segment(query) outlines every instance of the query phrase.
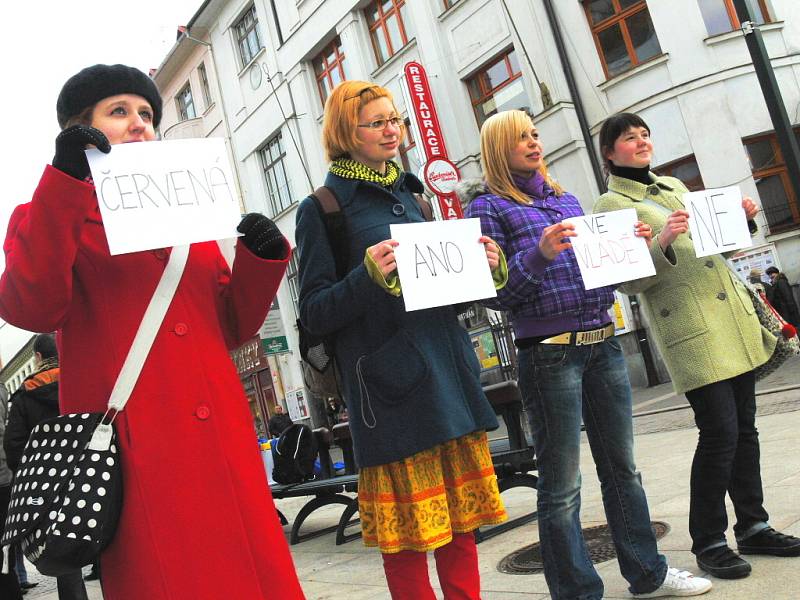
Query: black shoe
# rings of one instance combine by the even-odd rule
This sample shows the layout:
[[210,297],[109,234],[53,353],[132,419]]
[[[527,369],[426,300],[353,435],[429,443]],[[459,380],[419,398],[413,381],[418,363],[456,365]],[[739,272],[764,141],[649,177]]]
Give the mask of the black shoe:
[[778,532],[772,528],[768,527],[738,543],[738,551],[742,554],[756,554],[786,557],[800,556],[800,538]]
[[707,573],[715,577],[722,579],[735,579],[747,577],[751,571],[751,565],[726,546],[721,547],[713,548],[698,555],[696,559],[698,567]]
[[38,582],[26,582],[20,584],[20,588],[24,590],[27,590],[36,587],[38,584]]

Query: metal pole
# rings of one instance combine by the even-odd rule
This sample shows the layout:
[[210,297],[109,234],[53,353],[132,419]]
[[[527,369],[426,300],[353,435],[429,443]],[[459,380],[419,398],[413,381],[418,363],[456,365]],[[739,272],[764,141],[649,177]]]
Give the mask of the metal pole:
[[551,0],[543,0],[562,66],[572,101],[574,105],[586,148],[598,189],[603,194],[606,190],[606,181],[597,155],[595,151],[586,115],[574,76],[570,61],[565,46],[559,23]]
[[800,198],[800,148],[794,134],[767,51],[764,44],[762,35],[758,25],[754,23],[754,12],[749,4],[749,0],[733,0],[744,35],[745,40],[752,59],[754,68],[762,91],[789,176],[789,181],[794,191],[796,198]]

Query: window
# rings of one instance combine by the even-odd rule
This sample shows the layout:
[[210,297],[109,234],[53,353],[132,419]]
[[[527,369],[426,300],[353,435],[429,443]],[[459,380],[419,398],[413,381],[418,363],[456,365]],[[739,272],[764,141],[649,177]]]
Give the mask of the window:
[[[698,0],[698,4],[704,20],[709,36],[713,36],[719,34],[732,31],[741,27],[733,2],[733,0]],[[751,5],[755,13],[754,15],[756,23],[761,24],[769,21],[769,14],[765,4],[765,0],[752,0]]]
[[260,40],[258,32],[258,19],[254,4],[246,12],[233,26],[236,35],[242,68],[248,65],[263,46]]
[[345,56],[341,49],[341,42],[338,36],[318,55],[313,60],[313,65],[316,78],[321,99],[324,103],[332,89],[339,83],[347,79],[344,63]]
[[606,76],[610,78],[661,54],[661,50],[645,0],[583,0],[584,6]]
[[365,11],[372,41],[378,64],[382,64],[401,49],[413,37],[413,33],[407,25],[407,15],[405,0],[376,0]]
[[528,109],[530,105],[529,99],[525,91],[520,68],[515,51],[512,49],[499,57],[493,60],[466,81],[479,128],[489,116],[499,111],[513,109]]
[[416,142],[413,137],[410,120],[408,117],[405,121],[405,134],[403,142],[399,149],[399,155],[402,166],[405,171],[410,172],[419,177],[421,165],[417,157],[417,153],[412,151],[416,146]]
[[196,113],[191,90],[191,86],[188,82],[183,89],[177,95],[176,100],[180,121],[183,121],[197,117]]
[[282,136],[278,134],[267,142],[259,151],[265,176],[271,213],[269,216],[275,216],[290,206],[292,202],[290,189],[284,161],[286,154],[282,146]]
[[294,308],[296,317],[299,317],[299,289],[297,252],[293,252],[287,266],[286,275],[287,283]]
[[694,155],[691,155],[653,169],[655,173],[661,176],[668,176],[680,179],[690,191],[697,191],[705,189],[704,183]]
[[206,68],[204,63],[201,63],[198,67],[197,71],[200,79],[204,102],[206,108],[210,107],[213,103]]
[[[764,214],[769,226],[771,234],[800,226],[800,206],[790,183],[788,171],[775,135],[772,133],[743,140],[743,143],[748,156]],[[800,144],[800,126],[794,130]]]

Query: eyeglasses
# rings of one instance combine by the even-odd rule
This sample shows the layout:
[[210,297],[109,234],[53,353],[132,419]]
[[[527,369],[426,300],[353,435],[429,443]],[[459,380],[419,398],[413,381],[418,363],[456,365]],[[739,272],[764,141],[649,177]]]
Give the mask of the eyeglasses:
[[404,126],[404,122],[402,117],[397,116],[387,119],[378,119],[366,124],[358,124],[358,127],[371,129],[374,130],[384,130],[389,123],[394,127],[400,128]]

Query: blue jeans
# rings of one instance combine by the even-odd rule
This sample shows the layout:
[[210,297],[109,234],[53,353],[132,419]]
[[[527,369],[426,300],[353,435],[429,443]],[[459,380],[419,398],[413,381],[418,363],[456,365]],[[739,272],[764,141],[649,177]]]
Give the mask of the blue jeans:
[[580,514],[581,475],[579,466],[582,417],[585,425],[601,488],[606,516],[618,557],[621,574],[628,582],[631,593],[647,593],[659,587],[666,577],[667,561],[658,551],[640,475],[636,470],[633,455],[632,410],[631,390],[621,347],[616,339],[611,338],[601,343],[581,346],[539,344],[519,351],[519,384],[532,430],[538,463],[538,498],[539,528],[545,576],[553,600],[600,600],[603,595],[603,583],[593,566],[581,531]]

